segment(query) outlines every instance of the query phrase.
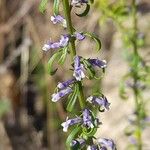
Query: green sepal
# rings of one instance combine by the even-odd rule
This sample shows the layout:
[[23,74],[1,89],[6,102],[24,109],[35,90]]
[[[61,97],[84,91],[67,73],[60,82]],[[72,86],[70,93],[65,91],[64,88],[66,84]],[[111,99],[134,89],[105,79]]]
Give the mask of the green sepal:
[[75,13],[77,16],[82,17],[86,16],[90,10],[90,5],[88,4],[86,4],[86,7],[84,11],[80,14]]
[[53,9],[55,15],[58,15],[59,13],[59,7],[60,1],[58,0],[54,0]]
[[79,132],[81,131],[81,126],[78,126],[74,128],[69,135],[66,141],[66,144],[69,149],[70,147],[70,145],[72,141],[78,133]]
[[45,13],[44,12],[46,9],[46,5],[47,7],[48,0],[41,0],[40,4],[39,5],[39,10],[41,13]]
[[72,94],[70,96],[69,94],[68,100],[69,102],[66,109],[67,109],[68,112],[72,112],[72,111],[74,108],[78,95],[79,91],[78,84],[75,84],[74,86],[74,90]]
[[54,61],[58,59],[61,55],[61,51],[59,51],[56,53],[49,59],[48,64],[48,72],[50,75],[54,75],[56,73],[57,69],[57,68],[53,70],[53,65]]
[[94,34],[89,32],[84,32],[84,35],[89,37],[93,39],[96,43],[96,50],[99,51],[100,51],[101,47],[101,42],[99,38]]

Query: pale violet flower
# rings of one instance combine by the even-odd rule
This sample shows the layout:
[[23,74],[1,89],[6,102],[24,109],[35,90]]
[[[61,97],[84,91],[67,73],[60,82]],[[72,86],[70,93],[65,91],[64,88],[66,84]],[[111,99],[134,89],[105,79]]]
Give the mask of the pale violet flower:
[[69,39],[68,35],[62,35],[60,41],[59,40],[59,45],[60,47],[64,47],[68,45]]
[[96,145],[89,145],[87,148],[87,150],[99,150],[98,146]]
[[52,94],[52,100],[53,102],[57,102],[58,100],[66,95],[70,94],[72,91],[73,90],[69,87],[67,87],[67,88],[62,90],[57,93]]
[[47,44],[46,42],[42,48],[43,51],[47,51],[51,49],[51,44],[53,43],[49,42]]
[[54,24],[61,23],[63,26],[64,27],[66,28],[67,26],[66,20],[60,15],[55,15],[57,16],[53,15],[55,16],[51,16],[51,20],[53,23]]
[[116,150],[116,146],[112,139],[100,138],[98,139],[97,140],[97,141],[100,145],[102,148],[106,148],[106,150],[108,149],[108,148],[112,150]]
[[89,129],[90,128],[94,128],[96,125],[96,128],[99,124],[99,122],[98,118],[93,118],[91,111],[88,109],[84,109],[82,113],[82,117],[77,117],[72,119],[68,119],[68,116],[66,120],[66,121],[61,124],[63,127],[63,131],[66,132],[67,132],[69,127],[76,124],[80,124]]
[[82,33],[76,32],[74,36],[77,38],[75,39],[79,39],[77,40],[81,41],[85,39],[85,35]]
[[73,5],[78,6],[83,4],[84,3],[88,3],[88,0],[73,0],[71,1],[71,5]]
[[69,127],[73,125],[78,124],[82,122],[82,119],[79,117],[71,119],[67,119],[69,118],[67,117],[66,121],[61,124],[62,128],[63,126],[63,131],[66,132],[67,132]]
[[110,104],[105,96],[98,97],[94,96],[91,96],[87,98],[87,101],[92,104],[96,106],[104,107],[105,109],[109,110],[109,108]]
[[63,89],[68,87],[68,86],[72,84],[77,80],[73,79],[69,79],[71,80],[68,80],[64,82],[59,82],[57,86],[59,89]]
[[48,43],[44,44],[43,48],[42,49],[43,51],[47,51],[51,49],[57,49],[62,48],[67,46],[69,42],[69,36],[67,35],[62,35],[60,38],[60,40],[56,42],[53,42],[49,41]]
[[72,147],[78,146],[81,147],[85,145],[86,143],[85,139],[81,138],[79,138],[72,140],[72,141],[70,145]]
[[100,68],[102,68],[102,69],[107,67],[107,63],[106,60],[92,59],[88,59],[89,63],[91,63],[91,65],[96,66]]
[[82,115],[83,113],[83,125],[87,127],[88,128],[94,128],[94,123],[91,113],[89,109],[84,109]]
[[77,81],[81,81],[81,79],[85,78],[85,73],[84,75],[83,68],[84,70],[83,64],[80,63],[80,56],[75,56],[74,61],[74,71],[73,75],[76,79]]

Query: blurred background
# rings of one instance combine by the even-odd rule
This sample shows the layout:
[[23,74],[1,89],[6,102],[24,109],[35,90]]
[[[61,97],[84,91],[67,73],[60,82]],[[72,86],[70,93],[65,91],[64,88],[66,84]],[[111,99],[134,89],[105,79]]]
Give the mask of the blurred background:
[[[64,150],[66,134],[63,133],[60,125],[64,120],[66,116],[65,105],[65,99],[56,104],[52,103],[49,96],[54,92],[54,89],[58,81],[63,81],[70,75],[67,65],[61,66],[56,75],[51,77],[46,70],[48,58],[51,56],[51,52],[47,53],[42,52],[41,48],[45,42],[51,38],[54,40],[58,39],[61,33],[64,32],[62,28],[58,26],[54,26],[50,21],[50,17],[52,14],[52,10],[53,0],[49,1],[46,12],[43,14],[39,12],[39,6],[40,0],[0,0],[0,150]],[[124,129],[128,122],[127,118],[129,114],[131,114],[134,107],[131,92],[129,101],[122,101],[118,93],[118,89],[119,83],[123,75],[129,70],[123,55],[123,48],[120,34],[111,19],[102,24],[100,22],[102,16],[101,11],[98,5],[94,5],[87,17],[81,18],[73,15],[73,23],[78,31],[86,31],[95,32],[100,38],[102,42],[102,51],[98,54],[92,50],[94,45],[91,41],[87,39],[78,45],[78,54],[87,57],[97,57],[107,60],[108,64],[107,70],[104,78],[102,82],[96,83],[99,88],[101,84],[104,93],[111,103],[111,108],[109,112],[105,112],[103,115],[99,115],[103,124],[98,131],[96,137],[106,137],[114,139],[119,150],[125,150],[129,139],[124,134]],[[141,55],[148,61],[150,61],[150,46],[149,42],[150,36],[150,0],[140,0],[138,6],[139,16],[139,29],[146,34],[146,44],[140,51]],[[144,150],[150,150],[150,128],[148,127],[144,132],[143,137],[145,143]],[[91,82],[85,82],[87,94],[90,93],[92,85]],[[150,95],[147,90],[145,93],[147,100]],[[150,106],[148,102],[147,111],[150,112]],[[131,23],[127,21],[127,25]]]

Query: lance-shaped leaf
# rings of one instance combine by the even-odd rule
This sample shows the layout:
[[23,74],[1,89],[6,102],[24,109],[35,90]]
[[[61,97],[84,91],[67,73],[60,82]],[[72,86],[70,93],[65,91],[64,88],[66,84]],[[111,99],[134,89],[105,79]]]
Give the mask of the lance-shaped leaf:
[[74,107],[78,96],[79,90],[78,86],[76,83],[74,86],[73,92],[68,98],[68,102],[69,100],[67,107],[67,111],[72,112],[72,111]]
[[89,79],[93,79],[95,75],[95,71],[91,64],[85,59],[83,61],[84,67],[87,71],[87,72]]
[[86,8],[85,9],[82,13],[78,14],[76,13],[77,16],[82,17],[86,16],[90,10],[90,5],[88,4],[86,4]]
[[72,141],[81,130],[81,126],[78,126],[74,128],[69,135],[66,141],[66,144],[69,149],[70,147],[70,145]]
[[58,59],[61,55],[61,52],[59,51],[56,53],[49,59],[48,64],[48,72],[50,75],[54,75],[56,73],[57,69],[58,68],[54,69],[53,70],[53,65],[54,61]]
[[93,39],[96,43],[96,49],[98,52],[101,48],[101,42],[99,38],[94,34],[89,32],[84,32],[84,36],[85,35]]
[[62,54],[58,62],[58,63],[62,65],[62,63],[63,65],[65,61],[68,53],[68,47],[64,47],[62,51]]
[[40,12],[43,13],[44,13],[45,9],[46,11],[46,5],[47,7],[48,0],[41,0],[39,7]]
[[59,13],[59,8],[60,0],[54,0],[53,9],[55,15],[58,15]]

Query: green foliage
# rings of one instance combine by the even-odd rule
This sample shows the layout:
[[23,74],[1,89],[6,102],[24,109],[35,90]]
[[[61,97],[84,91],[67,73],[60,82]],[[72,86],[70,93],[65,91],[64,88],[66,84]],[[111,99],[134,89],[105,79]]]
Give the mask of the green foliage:
[[85,9],[82,13],[78,14],[76,13],[77,16],[82,17],[86,16],[89,12],[90,10],[90,5],[88,4],[86,4],[86,8]]
[[[81,130],[82,129],[81,126],[78,126],[74,128],[68,136],[67,141],[66,139],[66,144],[69,149],[70,147],[70,143],[71,143],[73,139],[75,139],[78,134]],[[76,146],[76,148],[77,148],[77,147]]]
[[10,108],[10,102],[9,104],[10,100],[6,99],[0,99],[0,117],[2,117]]
[[101,42],[99,38],[94,34],[89,32],[84,32],[84,36],[85,35],[89,37],[96,42],[96,50],[99,51],[100,51],[101,47]]
[[[100,19],[101,21],[102,19],[104,24],[107,20],[107,19],[111,19],[117,27],[117,28],[120,32],[122,35],[122,40],[125,51],[126,59],[128,63],[129,69],[129,73],[127,73],[123,77],[120,83],[119,93],[122,99],[126,99],[129,98],[128,95],[127,89],[129,89],[133,92],[135,104],[135,110],[132,112],[135,112],[135,120],[131,123],[130,127],[126,128],[125,134],[129,136],[133,136],[137,141],[137,145],[129,145],[128,149],[142,149],[142,138],[143,126],[145,126],[145,121],[144,121],[147,115],[147,113],[145,107],[145,101],[143,98],[143,92],[148,86],[150,75],[149,69],[150,67],[146,65],[145,59],[141,57],[139,53],[139,48],[143,47],[145,43],[145,39],[144,35],[140,33],[140,29],[138,28],[138,24],[137,5],[136,0],[132,0],[131,3],[126,2],[128,1],[122,0],[117,0],[112,2],[111,0],[97,0],[96,3],[97,3],[95,7],[102,12],[102,16]],[[125,23],[130,21],[132,25],[128,25]]]
[[79,89],[78,84],[74,84],[73,91],[73,93],[69,95],[68,100],[67,108],[66,108],[68,112],[72,112],[75,106],[75,104],[77,100],[79,93]]
[[66,59],[68,52],[68,47],[65,47],[61,49],[54,54],[53,55],[50,59],[49,58],[47,69],[48,67],[48,72],[50,75],[54,75],[56,73],[57,69],[58,68],[54,69],[53,70],[53,65],[56,60],[58,63],[58,64],[63,65]]
[[39,7],[40,12],[43,13],[45,12],[47,4],[48,4],[48,0],[41,0]]
[[54,0],[53,9],[54,14],[57,15],[59,14],[59,6],[60,0]]

